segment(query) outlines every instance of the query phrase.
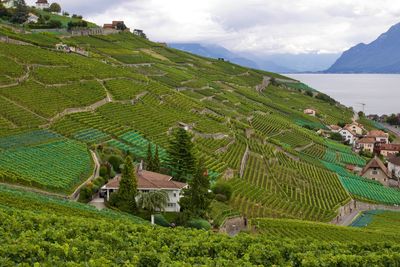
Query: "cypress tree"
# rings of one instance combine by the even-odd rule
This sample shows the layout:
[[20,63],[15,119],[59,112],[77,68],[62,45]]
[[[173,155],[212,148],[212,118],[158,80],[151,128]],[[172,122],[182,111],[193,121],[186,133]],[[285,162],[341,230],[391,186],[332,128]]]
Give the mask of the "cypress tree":
[[193,147],[190,135],[183,129],[179,128],[175,133],[170,143],[169,150],[169,155],[168,164],[172,175],[176,180],[184,182],[191,179],[193,172],[195,168],[195,158],[192,151]]
[[153,165],[153,171],[156,172],[160,172],[161,167],[159,155],[159,150],[158,145],[156,145],[155,156],[154,154]]
[[199,162],[196,167],[193,178],[189,182],[189,188],[184,190],[184,196],[185,197],[181,198],[180,204],[183,211],[190,213],[191,216],[198,217],[205,217],[210,205],[212,199],[210,193],[210,182],[204,166]]
[[151,144],[149,141],[148,145],[146,161],[146,169],[150,171],[154,171],[153,157],[152,153]]
[[125,160],[124,169],[123,167],[122,174],[119,189],[117,195],[117,206],[120,210],[128,212],[135,212],[137,208],[136,202],[135,198],[137,194],[137,179],[134,165],[133,164],[132,158],[128,156]]

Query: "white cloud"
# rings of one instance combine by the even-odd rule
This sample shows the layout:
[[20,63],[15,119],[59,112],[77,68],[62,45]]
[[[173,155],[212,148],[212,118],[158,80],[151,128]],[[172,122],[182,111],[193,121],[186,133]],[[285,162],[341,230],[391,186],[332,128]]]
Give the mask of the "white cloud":
[[[59,0],[62,6],[71,13],[81,14],[100,25],[112,20],[124,20],[129,27],[143,29],[151,39],[159,41],[174,42],[201,42],[216,43],[237,51],[263,53],[275,53],[340,52],[360,42],[370,42],[392,25],[398,22],[400,11],[400,1],[392,0],[296,0],[200,0],[115,0],[111,1],[99,0]],[[33,0],[27,2],[33,4]]]

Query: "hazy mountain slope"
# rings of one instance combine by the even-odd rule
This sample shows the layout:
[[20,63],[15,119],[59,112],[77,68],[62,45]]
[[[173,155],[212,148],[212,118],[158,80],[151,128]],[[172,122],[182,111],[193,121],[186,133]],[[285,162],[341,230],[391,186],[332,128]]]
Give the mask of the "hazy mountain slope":
[[326,71],[330,73],[400,73],[400,24],[396,24],[390,28],[387,32],[382,34],[374,41],[369,44],[361,43],[344,52],[340,58]]

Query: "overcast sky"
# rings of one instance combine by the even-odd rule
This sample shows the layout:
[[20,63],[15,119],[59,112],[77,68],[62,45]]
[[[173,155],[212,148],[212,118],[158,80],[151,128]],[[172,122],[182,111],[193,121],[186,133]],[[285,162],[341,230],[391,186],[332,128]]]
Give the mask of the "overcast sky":
[[[340,52],[360,42],[371,42],[392,25],[400,22],[400,0],[395,0],[58,0],[63,9],[71,13],[81,14],[87,19],[101,25],[112,20],[124,20],[128,27],[143,29],[150,39],[155,41],[176,42],[201,42],[218,44],[235,51],[262,53],[333,53]],[[34,4],[35,0],[28,0],[27,3]]]

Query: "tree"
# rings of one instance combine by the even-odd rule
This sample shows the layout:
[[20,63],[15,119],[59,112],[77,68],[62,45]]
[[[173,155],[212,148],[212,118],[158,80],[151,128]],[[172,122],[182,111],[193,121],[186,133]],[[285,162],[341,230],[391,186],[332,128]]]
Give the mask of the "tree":
[[192,151],[193,145],[190,136],[184,129],[180,128],[174,132],[174,135],[170,143],[169,150],[169,155],[168,164],[172,175],[176,180],[184,182],[188,181],[193,176],[193,172],[195,168],[195,159]]
[[158,191],[144,192],[139,193],[138,200],[138,207],[147,211],[151,214],[152,214],[156,211],[164,211],[165,207],[168,203],[169,199],[168,193],[163,190]]
[[10,20],[12,23],[21,24],[27,21],[28,17],[28,8],[24,0],[15,0],[15,3],[16,9]]
[[153,171],[156,172],[160,172],[161,168],[161,165],[159,155],[159,149],[157,144],[156,147],[156,148],[153,160]]
[[336,132],[334,132],[330,134],[330,139],[337,141],[343,141],[343,138],[341,134]]
[[191,217],[200,217],[204,218],[211,202],[210,183],[207,172],[201,163],[198,163],[193,177],[189,182],[189,188],[184,190],[184,194],[180,201],[180,204],[183,211],[190,213]]
[[117,23],[117,27],[116,25],[117,30],[119,30],[123,31],[127,29],[127,26],[122,22]]
[[4,6],[1,2],[0,4],[0,18],[7,20],[9,20],[11,16],[11,14],[8,9],[4,7]]
[[136,202],[137,188],[137,179],[135,169],[131,157],[127,156],[125,162],[123,169],[118,191],[112,195],[112,199],[110,204],[118,208],[123,211],[132,213],[137,210]]
[[231,198],[232,192],[233,190],[231,185],[225,182],[218,182],[213,188],[212,190],[215,195],[216,195],[216,199],[220,201],[223,200],[223,201],[227,201]]
[[146,161],[146,169],[150,171],[153,171],[154,170],[153,161],[153,157],[151,148],[151,144],[149,141],[148,145]]
[[59,13],[61,12],[61,6],[57,3],[52,3],[50,6],[50,12]]

